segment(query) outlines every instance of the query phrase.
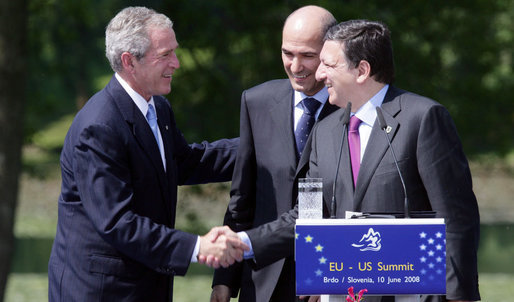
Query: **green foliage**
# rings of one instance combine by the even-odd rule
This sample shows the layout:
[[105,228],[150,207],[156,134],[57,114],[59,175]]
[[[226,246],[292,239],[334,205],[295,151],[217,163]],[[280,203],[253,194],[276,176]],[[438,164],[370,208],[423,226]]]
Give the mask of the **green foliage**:
[[96,78],[110,72],[110,68],[104,55],[104,28],[121,2],[116,0],[104,1],[89,1],[85,0],[73,1],[38,0],[29,0],[28,38],[29,50],[29,69],[27,87],[26,131],[28,138],[45,124],[65,114],[73,112],[85,102],[95,91],[94,83]]
[[[169,99],[174,108],[179,125],[189,141],[238,136],[240,95],[243,90],[266,80],[285,77],[280,57],[281,29],[286,16],[295,9],[313,1],[227,0],[125,1],[121,0],[93,1],[70,1],[30,0],[29,40],[30,44],[29,102],[27,120],[29,135],[50,121],[66,113],[74,112],[112,74],[104,55],[104,27],[120,8],[130,5],[146,5],[168,15],[173,21],[180,47],[178,51],[181,67],[175,74]],[[409,2],[397,0],[354,1],[323,0],[316,3],[330,10],[338,20],[362,18],[385,21],[392,31],[396,64],[396,86],[431,97],[447,106],[455,121],[466,151],[470,155],[494,153],[504,156],[514,149],[514,107],[511,103],[513,96],[514,2],[507,0],[435,1]]]

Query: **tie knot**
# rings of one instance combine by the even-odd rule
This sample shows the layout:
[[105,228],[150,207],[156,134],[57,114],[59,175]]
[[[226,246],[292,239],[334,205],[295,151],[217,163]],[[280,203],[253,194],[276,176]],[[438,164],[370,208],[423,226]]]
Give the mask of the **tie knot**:
[[148,121],[152,120],[156,120],[157,119],[156,115],[155,110],[152,104],[149,104],[148,109],[146,116],[146,117]]
[[361,120],[357,117],[355,115],[350,118],[349,127],[349,131],[357,131],[359,126],[361,122]]
[[321,103],[314,98],[312,98],[308,97],[310,98],[305,98],[302,102],[304,110],[304,113],[306,113],[310,115],[314,115],[317,110],[321,104]]

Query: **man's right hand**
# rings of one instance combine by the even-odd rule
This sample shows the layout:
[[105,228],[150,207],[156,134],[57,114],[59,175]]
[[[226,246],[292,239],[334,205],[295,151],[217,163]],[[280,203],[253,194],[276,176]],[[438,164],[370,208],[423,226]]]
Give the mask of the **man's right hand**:
[[210,302],[229,302],[230,300],[230,289],[228,286],[224,285],[215,285],[212,290]]
[[236,233],[234,233],[227,225],[222,227],[215,227],[205,235],[200,237],[200,250],[198,256],[199,263],[205,264],[210,267],[219,268],[219,266],[227,267],[237,261],[242,261],[244,251],[248,251],[249,247],[240,240]]

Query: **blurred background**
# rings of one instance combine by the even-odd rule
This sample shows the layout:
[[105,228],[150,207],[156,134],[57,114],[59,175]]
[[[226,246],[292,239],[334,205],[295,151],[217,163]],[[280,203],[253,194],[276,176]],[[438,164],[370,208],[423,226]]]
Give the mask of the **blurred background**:
[[[0,0],[0,301],[47,301],[47,263],[56,228],[57,200],[60,189],[59,156],[65,134],[75,114],[91,96],[107,83],[112,73],[104,53],[104,30],[109,20],[123,7],[137,5],[150,7],[172,18],[180,47],[177,52],[182,67],[174,75],[171,94],[167,96],[174,109],[179,126],[189,142],[238,136],[240,95],[242,91],[266,80],[285,77],[280,57],[281,29],[286,16],[299,6],[317,4],[330,10],[339,21],[360,18],[384,21],[392,31],[396,68],[396,86],[433,98],[447,107],[455,121],[470,163],[481,214],[481,238],[479,254],[480,287],[483,301],[511,301],[514,294],[514,107],[514,0],[429,1],[377,0],[372,1],[210,0],[131,1],[127,0]],[[179,188],[178,229],[204,234],[212,226],[221,224],[229,196],[230,183]],[[175,301],[208,301],[212,270],[192,264],[187,276],[176,278]]]

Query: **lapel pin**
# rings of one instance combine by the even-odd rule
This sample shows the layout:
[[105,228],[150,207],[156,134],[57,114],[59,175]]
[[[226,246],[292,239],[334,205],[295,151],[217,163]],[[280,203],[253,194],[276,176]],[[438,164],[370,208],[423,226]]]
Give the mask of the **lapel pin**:
[[165,125],[165,129],[168,130],[168,125]]
[[386,129],[386,133],[390,134],[389,133],[391,132],[392,128],[391,126],[387,126]]

